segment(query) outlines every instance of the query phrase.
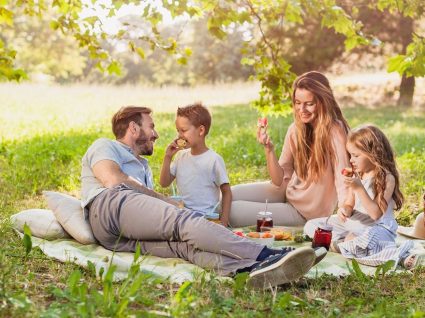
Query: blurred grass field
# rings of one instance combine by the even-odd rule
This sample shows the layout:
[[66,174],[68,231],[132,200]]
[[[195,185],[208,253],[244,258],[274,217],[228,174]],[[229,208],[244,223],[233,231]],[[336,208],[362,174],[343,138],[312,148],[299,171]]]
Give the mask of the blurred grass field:
[[[46,258],[39,251],[34,258],[28,260],[21,257],[23,249],[21,242],[14,234],[8,222],[8,217],[20,210],[30,208],[47,208],[40,191],[51,190],[67,192],[79,197],[79,187],[80,161],[88,146],[99,137],[112,137],[110,122],[111,115],[121,106],[130,104],[145,105],[153,108],[155,122],[160,138],[156,144],[155,153],[149,160],[157,182],[165,147],[175,135],[174,114],[177,107],[199,100],[212,108],[213,124],[207,142],[210,147],[222,155],[225,160],[231,184],[235,184],[267,179],[264,152],[255,140],[257,111],[248,106],[248,102],[257,96],[255,85],[222,87],[206,87],[198,89],[142,89],[134,87],[94,87],[86,86],[56,87],[2,84],[0,90],[2,98],[0,114],[0,179],[1,197],[0,236],[3,247],[0,253],[1,276],[0,293],[0,316],[37,316],[56,299],[51,293],[49,288],[52,284],[64,287],[68,276],[77,267],[72,264],[61,264]],[[343,112],[351,127],[366,123],[375,123],[387,134],[397,154],[397,161],[401,177],[401,187],[406,199],[405,206],[396,216],[400,224],[410,225],[422,208],[421,197],[425,190],[425,112],[418,110],[402,110],[384,105],[373,109],[362,107],[343,108]],[[377,298],[363,309],[343,305],[351,296],[343,291],[338,291],[341,300],[337,301],[328,289],[338,290],[339,283],[349,285],[349,281],[332,281],[312,283],[298,292],[296,288],[291,291],[306,301],[321,290],[339,306],[338,311],[347,313],[374,313]],[[269,130],[279,152],[288,126],[293,118],[273,118],[269,120]],[[247,297],[230,294],[229,298],[241,304],[229,304],[233,315],[242,317],[257,316]],[[172,304],[166,293],[174,294],[174,288],[165,286],[165,295],[158,296],[158,303]],[[319,315],[329,309],[330,304],[325,302],[312,306],[311,310]],[[255,301],[273,303],[273,295],[253,294]],[[415,297],[403,303],[403,313],[409,312],[417,303]],[[211,290],[202,285],[199,297],[210,297]],[[84,278],[94,286],[98,284],[87,272]],[[409,278],[393,278],[396,286]],[[297,309],[288,305],[288,312],[296,315]],[[170,189],[161,189],[157,183],[156,190],[168,194]],[[359,303],[367,303],[369,298],[364,296]],[[224,304],[209,304],[211,309]],[[402,292],[396,293],[395,297],[404,297]],[[424,273],[420,272],[416,278],[420,280]],[[424,287],[421,293],[416,297],[423,297]]]

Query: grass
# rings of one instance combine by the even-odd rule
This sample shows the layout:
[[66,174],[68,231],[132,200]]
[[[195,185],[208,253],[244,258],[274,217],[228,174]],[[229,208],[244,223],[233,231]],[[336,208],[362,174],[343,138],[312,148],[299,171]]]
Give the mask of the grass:
[[[82,269],[73,264],[57,262],[46,257],[36,248],[26,258],[23,243],[13,232],[8,221],[10,215],[25,208],[46,208],[40,192],[47,189],[67,192],[79,197],[80,160],[87,147],[98,137],[112,137],[109,120],[116,107],[122,104],[140,104],[155,105],[156,98],[166,95],[166,91],[147,96],[135,89],[76,87],[69,89],[62,87],[53,88],[26,86],[0,85],[0,92],[5,96],[0,114],[0,179],[1,197],[0,236],[2,244],[0,251],[0,317],[11,317],[139,316],[212,317],[318,316],[323,317],[425,317],[425,306],[423,302],[425,270],[421,268],[410,273],[372,277],[365,277],[355,272],[346,278],[324,277],[313,280],[302,280],[296,284],[273,291],[261,292],[246,289],[240,277],[235,283],[223,282],[214,277],[208,282],[202,276],[194,282],[178,286],[146,276],[134,268],[126,282],[115,284],[106,278],[98,280],[90,269]],[[371,109],[357,107],[344,109],[344,114],[352,127],[367,122],[375,123],[385,131],[395,148],[406,202],[397,217],[400,224],[411,224],[422,207],[421,196],[425,189],[425,113],[420,111],[404,111],[389,107]],[[223,156],[232,184],[267,179],[263,150],[255,143],[256,112],[247,106],[242,94],[232,91],[230,104],[237,100],[242,104],[212,108],[213,124],[208,141],[208,145]],[[160,138],[150,162],[157,182],[165,146],[175,136],[174,119],[174,106],[163,104],[154,115]],[[280,149],[290,118],[271,118],[269,122],[273,139]],[[186,94],[176,94],[166,103],[186,104]],[[201,93],[200,99],[208,100],[210,95]],[[157,186],[158,192],[169,193],[171,189],[161,189]]]

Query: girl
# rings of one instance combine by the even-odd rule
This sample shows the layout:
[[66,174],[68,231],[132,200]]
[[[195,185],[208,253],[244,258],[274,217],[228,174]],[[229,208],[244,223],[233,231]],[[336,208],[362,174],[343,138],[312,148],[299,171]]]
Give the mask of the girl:
[[[408,253],[413,246],[413,241],[405,241],[398,249],[395,243],[397,223],[394,217],[394,209],[399,210],[403,202],[403,196],[399,188],[399,175],[396,168],[394,153],[386,136],[376,127],[368,125],[353,130],[348,137],[346,148],[351,157],[350,162],[353,168],[354,176],[344,176],[344,182],[348,189],[347,197],[342,207],[338,209],[337,214],[326,221],[333,225],[333,240],[330,250],[338,252],[348,258],[354,258],[364,265],[378,266],[389,260],[394,260],[409,270],[416,265],[417,255]],[[306,223],[305,231],[310,237],[318,224],[324,220],[317,219]]]

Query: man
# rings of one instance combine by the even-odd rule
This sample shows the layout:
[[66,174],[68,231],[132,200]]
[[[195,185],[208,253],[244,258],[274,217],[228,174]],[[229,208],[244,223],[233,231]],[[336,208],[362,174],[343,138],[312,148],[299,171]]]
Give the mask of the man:
[[204,268],[215,270],[221,275],[233,275],[240,272],[250,271],[249,284],[254,287],[275,286],[295,280],[305,274],[312,266],[316,259],[314,250],[306,247],[295,250],[289,248],[282,250],[271,249],[236,235],[224,227],[207,220],[200,214],[187,209],[180,210],[175,206],[176,202],[158,193],[153,190],[152,174],[147,161],[142,155],[151,155],[158,135],[148,107],[127,106],[120,109],[112,118],[112,129],[117,140],[98,139],[90,146],[82,160],[82,194],[83,204],[96,238],[104,248],[119,251],[135,251],[136,245],[140,243],[142,253],[168,258],[179,257]]

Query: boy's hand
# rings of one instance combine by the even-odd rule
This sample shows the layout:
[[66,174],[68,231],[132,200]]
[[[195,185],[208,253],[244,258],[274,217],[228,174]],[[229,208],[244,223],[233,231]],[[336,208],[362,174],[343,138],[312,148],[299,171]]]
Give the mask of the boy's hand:
[[224,227],[228,227],[229,226],[229,222],[228,217],[221,216],[220,219],[221,223]]
[[176,144],[177,139],[175,139],[168,145],[165,152],[165,156],[168,157],[172,158],[181,148],[178,147],[177,142]]

